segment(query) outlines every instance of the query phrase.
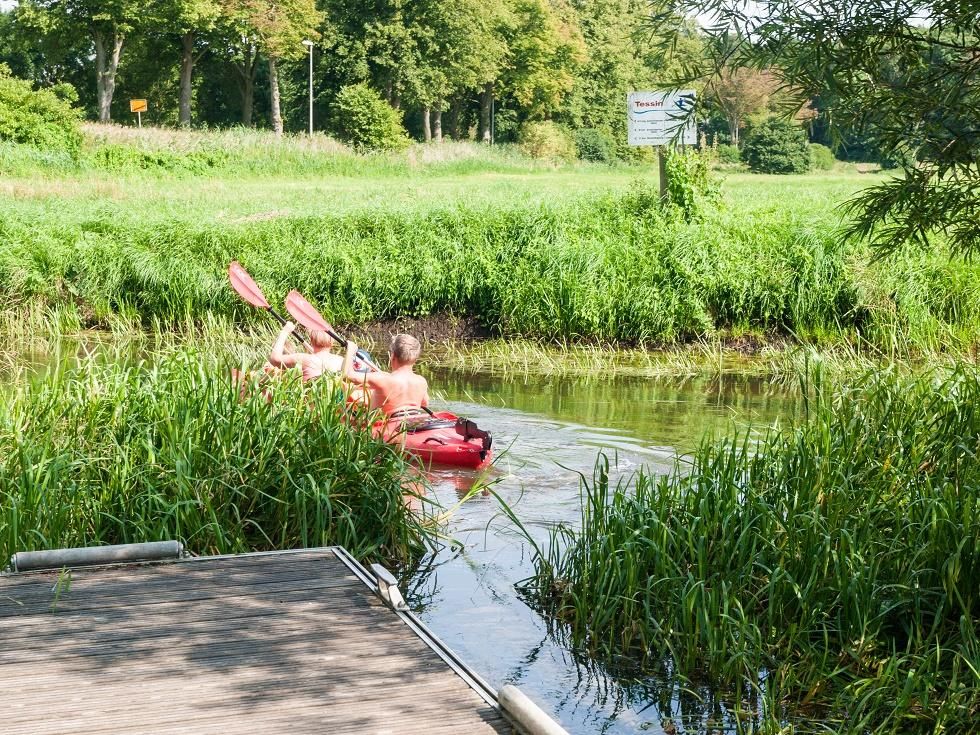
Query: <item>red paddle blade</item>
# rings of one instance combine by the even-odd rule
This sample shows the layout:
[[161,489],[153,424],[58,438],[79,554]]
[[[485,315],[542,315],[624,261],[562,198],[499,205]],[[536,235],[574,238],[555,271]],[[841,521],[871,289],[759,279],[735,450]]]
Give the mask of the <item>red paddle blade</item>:
[[317,310],[296,290],[292,290],[287,296],[285,304],[288,312],[297,322],[309,330],[333,332],[332,328]]
[[228,273],[230,282],[233,288],[241,298],[251,305],[258,308],[268,309],[270,306],[260,288],[244,268],[237,261],[233,261],[229,264]]

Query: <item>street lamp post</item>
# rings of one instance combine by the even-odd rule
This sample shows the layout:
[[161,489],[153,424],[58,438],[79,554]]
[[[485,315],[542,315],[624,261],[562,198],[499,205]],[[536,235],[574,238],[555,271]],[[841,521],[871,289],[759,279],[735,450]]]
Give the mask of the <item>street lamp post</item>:
[[313,50],[314,44],[312,41],[304,39],[301,43],[309,49],[309,117],[308,132],[311,137],[313,133]]

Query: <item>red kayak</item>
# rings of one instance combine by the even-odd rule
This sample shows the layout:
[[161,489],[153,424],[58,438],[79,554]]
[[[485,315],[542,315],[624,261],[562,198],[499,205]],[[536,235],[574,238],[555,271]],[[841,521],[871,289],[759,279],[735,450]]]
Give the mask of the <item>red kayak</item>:
[[474,422],[449,412],[423,413],[412,413],[405,415],[396,414],[383,421],[376,422],[373,426],[374,435],[402,447],[404,451],[418,458],[426,465],[435,464],[480,469],[489,465],[492,459],[492,438],[489,432],[479,429]]

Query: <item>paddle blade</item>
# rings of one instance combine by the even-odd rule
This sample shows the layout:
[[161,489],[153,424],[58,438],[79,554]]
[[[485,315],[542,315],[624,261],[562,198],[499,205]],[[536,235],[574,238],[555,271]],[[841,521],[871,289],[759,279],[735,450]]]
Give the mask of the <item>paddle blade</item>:
[[251,305],[258,308],[268,309],[271,307],[257,284],[243,267],[236,261],[232,261],[229,265],[228,274],[231,285],[241,298]]
[[297,322],[309,330],[324,331],[333,334],[333,329],[317,310],[296,290],[292,290],[286,297],[286,310]]

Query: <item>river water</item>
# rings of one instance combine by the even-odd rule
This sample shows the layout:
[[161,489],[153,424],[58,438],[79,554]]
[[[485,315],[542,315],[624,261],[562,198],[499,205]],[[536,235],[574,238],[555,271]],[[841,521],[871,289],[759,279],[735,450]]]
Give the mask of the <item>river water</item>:
[[[547,526],[557,522],[576,523],[579,517],[580,473],[590,479],[599,452],[603,452],[623,477],[641,465],[661,474],[671,470],[678,455],[692,450],[705,435],[718,437],[736,430],[758,431],[793,418],[800,409],[795,393],[758,379],[741,377],[678,380],[618,378],[587,381],[557,378],[508,379],[434,371],[427,376],[440,400],[432,403],[467,416],[493,431],[497,454],[494,491],[509,504],[539,543],[547,539]],[[576,653],[549,629],[546,620],[521,599],[514,585],[532,574],[531,549],[500,513],[497,500],[488,494],[474,496],[455,509],[449,524],[450,535],[462,543],[462,550],[446,547],[431,556],[410,584],[411,603],[429,627],[493,686],[516,684],[572,733],[702,733],[730,731],[733,727],[724,705],[707,692],[684,694],[667,682],[632,672],[627,661],[617,665],[615,672]],[[472,472],[443,470],[431,473],[434,497],[445,507],[455,506],[473,482]]]

